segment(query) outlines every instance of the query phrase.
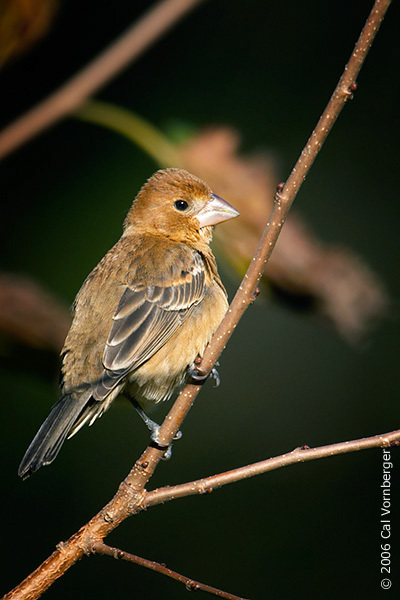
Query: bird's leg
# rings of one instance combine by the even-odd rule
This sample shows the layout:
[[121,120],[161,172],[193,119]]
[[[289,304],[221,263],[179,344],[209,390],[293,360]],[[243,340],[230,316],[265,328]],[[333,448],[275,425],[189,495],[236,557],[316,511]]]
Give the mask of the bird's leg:
[[[151,419],[145,412],[136,399],[129,395],[129,393],[125,392],[124,395],[131,403],[151,433],[151,439],[155,444],[161,448],[166,448],[166,451],[163,456],[164,460],[168,460],[172,454],[172,445],[168,446],[160,442],[159,437],[160,425]],[[182,432],[178,431],[173,439],[176,440],[180,439],[182,436]]]
[[129,396],[128,398],[138,414],[144,422],[147,427],[151,433],[151,440],[161,446],[158,436],[160,428],[160,425],[154,421],[147,415],[143,409],[136,400],[136,399]]
[[[221,382],[219,374],[215,366],[212,369],[209,374],[205,375],[199,373],[198,368],[199,364],[201,364],[201,358],[197,357],[192,367],[188,371],[189,376],[192,381],[197,384],[202,384],[206,379],[210,377],[214,379],[215,383],[214,387],[219,387]],[[219,366],[218,362],[214,363]]]

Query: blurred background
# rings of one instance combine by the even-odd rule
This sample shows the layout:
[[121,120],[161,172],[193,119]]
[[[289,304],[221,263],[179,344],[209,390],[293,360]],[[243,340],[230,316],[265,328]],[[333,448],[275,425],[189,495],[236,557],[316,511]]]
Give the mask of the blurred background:
[[[206,383],[185,423],[182,440],[175,444],[172,460],[161,464],[149,487],[180,483],[281,454],[303,444],[315,446],[386,432],[398,428],[399,287],[398,99],[399,83],[398,6],[391,6],[361,73],[355,98],[344,109],[294,204],[298,216],[287,229],[295,232],[280,252],[258,299],[243,318],[220,361],[221,388]],[[70,117],[7,157],[0,166],[2,267],[0,302],[0,401],[3,511],[1,592],[9,591],[110,499],[149,439],[131,406],[117,402],[104,418],[66,443],[56,462],[22,483],[16,473],[24,451],[57,398],[58,351],[69,320],[68,308],[85,277],[120,235],[122,221],[138,189],[159,165],[136,145],[107,128]],[[221,232],[216,244],[222,276],[232,298],[246,259],[254,250],[254,219],[246,211],[246,189],[257,211],[258,194],[270,189],[267,212],[277,183],[287,176],[332,93],[373,2],[274,2],[211,0],[201,4],[97,95],[97,99],[134,111],[183,148],[181,156],[213,185],[214,191],[241,207],[243,229]],[[227,487],[206,496],[188,498],[157,507],[123,523],[106,541],[127,551],[161,562],[188,576],[247,598],[376,598],[399,587],[400,453],[393,447],[392,531],[392,590],[381,593],[380,555],[382,451],[378,449],[297,465]],[[0,126],[5,126],[72,76],[142,14],[152,2],[44,2],[1,2]],[[176,599],[188,596],[183,586],[140,568],[99,556],[82,560],[48,590],[46,598],[118,598],[123,596]],[[235,236],[245,242],[239,262],[228,242]],[[290,263],[305,245],[310,258],[299,265]],[[201,163],[192,146],[200,139],[206,157]],[[350,305],[356,324],[340,321]],[[168,405],[151,415],[160,421]],[[234,177],[243,167],[243,177],[236,184]],[[212,174],[207,159],[219,166]]]

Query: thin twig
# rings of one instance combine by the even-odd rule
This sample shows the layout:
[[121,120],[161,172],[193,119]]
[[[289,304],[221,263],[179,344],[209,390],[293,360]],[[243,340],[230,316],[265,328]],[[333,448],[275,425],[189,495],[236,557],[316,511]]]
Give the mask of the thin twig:
[[246,600],[246,599],[194,580],[176,572],[170,569],[163,564],[153,561],[148,560],[138,556],[107,545],[102,542],[96,542],[93,546],[92,551],[93,553],[112,557],[118,560],[124,560],[167,576],[179,582],[184,584],[188,591],[202,591],[227,600]]
[[90,63],[52,94],[8,126],[0,134],[0,159],[6,156],[38,134],[75,110],[86,100],[114,78],[122,70],[136,59],[149,47],[183,17],[187,13],[204,0],[161,0],[138,20],[124,33]]
[[210,493],[216,489],[229,484],[287,466],[333,456],[379,447],[398,446],[400,439],[400,429],[389,433],[313,448],[303,446],[285,454],[212,476],[178,485],[159,488],[147,493],[144,502],[144,507],[148,508],[155,505],[186,496]]
[[[376,0],[344,73],[332,97],[285,186],[277,195],[274,209],[248,271],[225,317],[205,352],[202,363],[203,372],[208,372],[222,351],[243,313],[253,300],[255,289],[274,246],[288,211],[302,183],[333,124],[351,93],[360,69],[378,29],[390,4],[390,0]],[[124,481],[120,485],[116,494],[106,506],[65,543],[59,545],[53,554],[18,586],[3,598],[6,600],[35,600],[60,576],[91,549],[94,543],[101,541],[126,518],[143,510],[146,500],[145,487],[162,457],[163,451],[150,445],[144,452]],[[160,429],[159,436],[160,442],[169,445],[191,407],[201,387],[191,384],[187,384],[177,398]]]

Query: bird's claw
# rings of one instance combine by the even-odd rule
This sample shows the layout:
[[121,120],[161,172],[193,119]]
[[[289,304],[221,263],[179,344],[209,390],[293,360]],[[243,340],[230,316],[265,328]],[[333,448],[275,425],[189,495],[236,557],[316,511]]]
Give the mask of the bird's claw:
[[[161,429],[160,425],[148,417],[148,416],[143,409],[134,398],[127,394],[125,395],[130,401],[133,405],[135,409],[144,422],[151,433],[150,439],[155,445],[161,449],[167,449],[165,454],[168,454],[167,461],[170,457],[172,452],[171,447],[166,444],[161,442],[159,436],[160,429]],[[174,436],[173,440],[178,440],[182,437],[182,433],[179,429]]]
[[151,434],[150,438],[152,442],[153,442],[158,446],[161,448],[166,447],[167,447],[167,445],[160,442],[159,435],[160,427],[158,424],[157,426],[151,429],[150,428]]
[[152,435],[151,438],[152,442],[158,449],[163,450],[164,450],[163,454],[161,458],[166,461],[170,459],[172,455],[172,444],[168,445],[160,442],[158,436],[156,435]]
[[[166,448],[167,444],[161,442],[159,438],[159,436],[160,426],[155,426],[151,431],[151,441],[161,448]],[[181,431],[179,429],[174,436],[173,439],[175,441],[181,439],[182,435],[183,435]]]
[[218,370],[214,367],[213,367],[210,373],[210,377],[214,379],[215,382],[214,387],[216,388],[220,386],[221,382],[221,381]]
[[[168,445],[160,441],[159,436],[160,426],[152,428],[151,440],[159,449],[164,450],[165,448],[165,452],[163,453],[162,460],[169,460],[172,455],[172,444]],[[182,437],[182,433],[179,429],[173,438],[173,441],[178,440]]]
[[172,446],[171,444],[163,454],[162,459],[163,460],[165,461],[170,460],[170,459],[172,455]]
[[[217,367],[213,367],[210,373],[204,375],[198,372],[196,365],[195,365],[189,370],[189,374],[192,381],[197,384],[201,384],[205,382],[209,377],[214,379],[215,383],[214,387],[219,387],[221,380],[218,372],[216,368]],[[220,363],[216,363],[217,365]]]

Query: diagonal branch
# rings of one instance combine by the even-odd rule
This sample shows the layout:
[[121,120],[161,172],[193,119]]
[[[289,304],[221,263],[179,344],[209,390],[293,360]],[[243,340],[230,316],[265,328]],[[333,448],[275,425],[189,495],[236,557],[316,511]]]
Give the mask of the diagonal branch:
[[86,100],[111,80],[173,26],[182,17],[203,0],[162,0],[150,9],[122,35],[101,53],[90,63],[52,94],[8,126],[0,134],[0,159],[6,156],[47,128],[54,124],[74,111]]
[[325,109],[285,184],[279,186],[275,199],[275,205],[266,228],[247,272],[232,302],[228,312],[215,335],[216,341],[206,349],[201,366],[203,374],[208,373],[226,345],[237,323],[244,312],[253,301],[257,285],[263,273],[266,263],[270,257],[282,226],[297,194],[320,150],[344,106],[347,100],[351,99],[356,89],[356,80],[376,34],[390,4],[392,0],[376,0],[344,71]]
[[[254,257],[227,313],[205,352],[201,366],[203,373],[207,373],[220,355],[242,315],[253,300],[257,285],[275,244],[287,214],[296,196],[298,191],[329,132],[345,104],[355,89],[355,81],[378,29],[390,4],[390,0],[376,0],[375,3],[344,72],[324,112],[306,145],[287,182],[276,194],[275,205]],[[136,463],[110,502],[84,526],[66,542],[58,545],[57,550],[16,588],[4,597],[4,600],[33,600],[38,597],[84,555],[90,553],[94,543],[102,540],[126,518],[143,510],[146,504],[146,486],[163,455],[163,451],[156,447],[149,446]],[[191,407],[202,386],[189,383],[182,390],[161,427],[159,434],[160,442],[169,445]]]

